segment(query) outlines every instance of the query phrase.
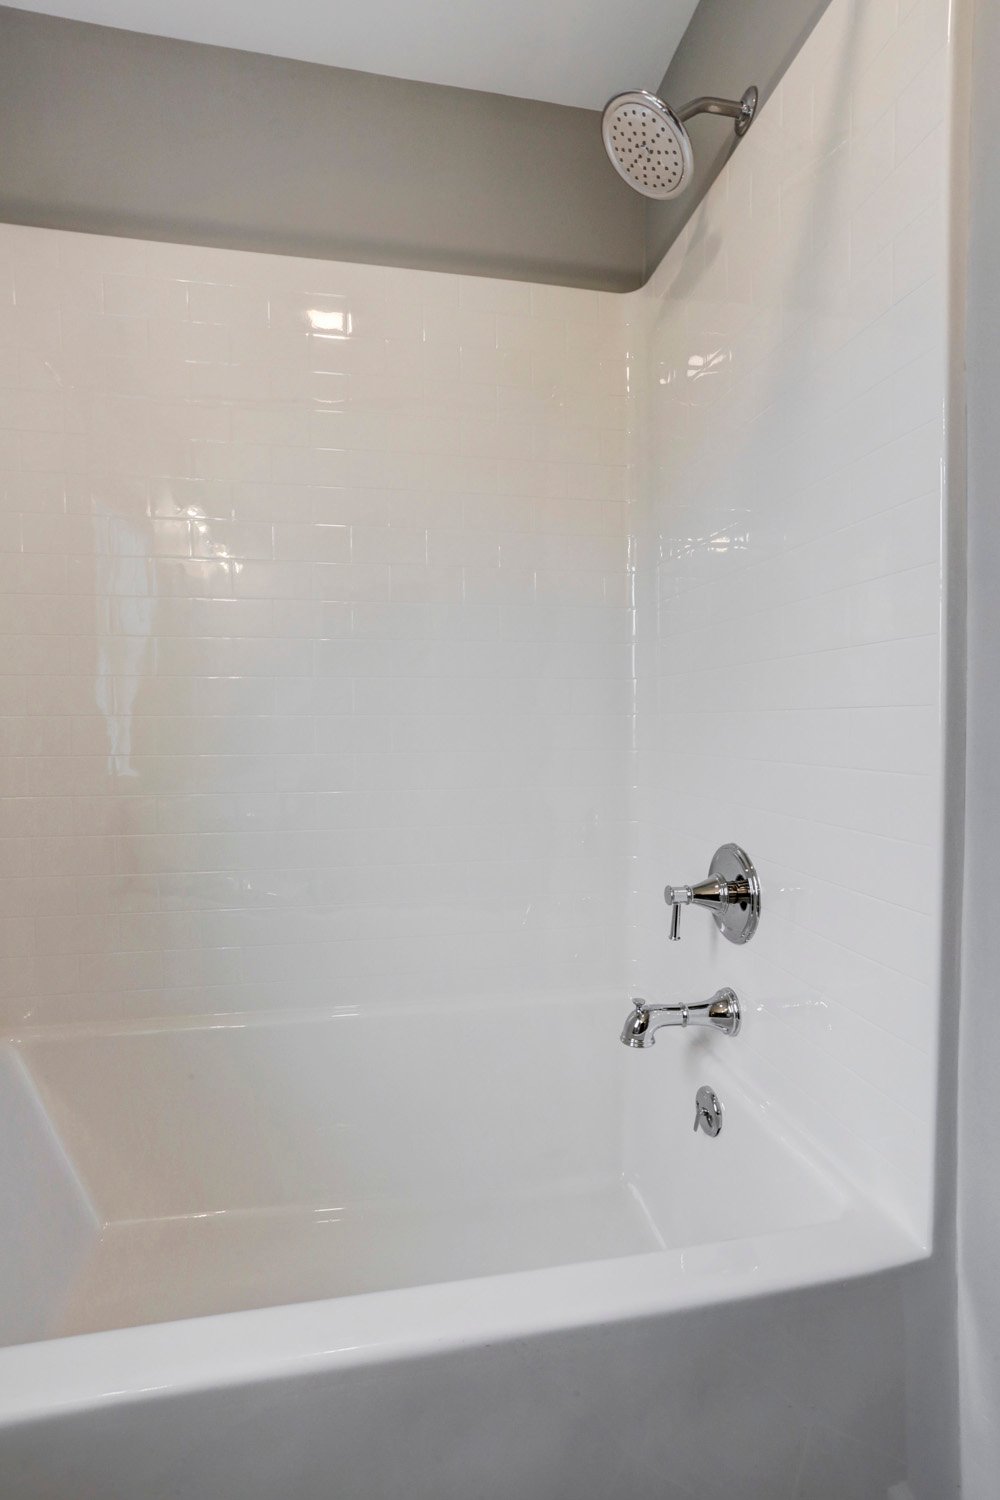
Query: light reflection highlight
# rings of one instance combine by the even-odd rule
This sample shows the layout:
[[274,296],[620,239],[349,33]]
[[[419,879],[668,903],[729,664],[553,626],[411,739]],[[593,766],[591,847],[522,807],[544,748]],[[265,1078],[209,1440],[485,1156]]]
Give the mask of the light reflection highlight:
[[308,309],[306,314],[312,331],[330,337],[350,337],[352,333],[352,317],[349,311],[341,309]]

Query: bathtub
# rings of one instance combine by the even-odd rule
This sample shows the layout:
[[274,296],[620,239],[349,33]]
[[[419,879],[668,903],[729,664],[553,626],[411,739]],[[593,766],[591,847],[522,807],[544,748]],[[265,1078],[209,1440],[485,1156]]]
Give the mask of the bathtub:
[[[455,1370],[534,1340],[648,1326],[703,1308],[848,1278],[917,1259],[925,1249],[789,1131],[765,1101],[748,1097],[731,1067],[740,1039],[668,1030],[644,1053],[619,1046],[626,1001],[605,995],[564,1001],[425,1007],[172,1026],[53,1031],[14,1038],[2,1050],[3,1194],[9,1206],[0,1240],[0,1493],[8,1500],[269,1496],[288,1489],[272,1467],[278,1450],[299,1478],[294,1497],[461,1496],[504,1494],[511,1468],[484,1463],[481,1489],[467,1455],[450,1480],[409,1435],[406,1416],[428,1396],[427,1368]],[[377,1446],[405,1444],[381,1478],[361,1477],[372,1460],[369,1421],[345,1417],[363,1393],[386,1413]],[[693,1130],[695,1089],[707,1081],[724,1101],[724,1128],[716,1140]],[[519,1388],[514,1375],[467,1419],[475,1429]],[[574,1494],[608,1494],[608,1478],[590,1461]],[[240,1422],[239,1463],[222,1434]],[[537,1460],[529,1493],[548,1495]],[[325,1489],[332,1463],[341,1487]],[[197,1442],[219,1443],[214,1460]]]

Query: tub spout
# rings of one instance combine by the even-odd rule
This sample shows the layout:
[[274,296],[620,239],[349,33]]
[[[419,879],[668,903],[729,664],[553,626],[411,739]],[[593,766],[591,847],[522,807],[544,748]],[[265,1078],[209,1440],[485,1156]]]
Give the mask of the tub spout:
[[623,1044],[632,1048],[642,1049],[655,1045],[655,1032],[664,1027],[710,1026],[729,1036],[735,1036],[740,1029],[741,1015],[738,997],[732,989],[722,988],[706,1001],[691,1004],[663,1005],[651,1004],[639,998],[633,1000],[633,1010],[626,1019],[620,1039]]

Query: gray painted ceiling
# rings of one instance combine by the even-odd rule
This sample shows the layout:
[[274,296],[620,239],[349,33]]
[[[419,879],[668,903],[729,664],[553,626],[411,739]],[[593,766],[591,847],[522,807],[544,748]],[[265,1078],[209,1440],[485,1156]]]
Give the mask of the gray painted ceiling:
[[657,88],[698,0],[11,0],[18,8],[131,30],[402,77],[590,108],[601,108],[612,93],[636,87]]

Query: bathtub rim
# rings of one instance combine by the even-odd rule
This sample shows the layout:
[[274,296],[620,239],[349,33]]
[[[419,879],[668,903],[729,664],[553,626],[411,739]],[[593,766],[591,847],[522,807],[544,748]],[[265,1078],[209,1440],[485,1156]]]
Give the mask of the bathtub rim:
[[37,1341],[0,1349],[0,1427],[121,1404],[406,1360],[585,1327],[636,1320],[874,1274],[925,1259],[932,1249],[872,1204],[854,1199],[835,1220],[760,1236],[606,1260],[248,1310]]

